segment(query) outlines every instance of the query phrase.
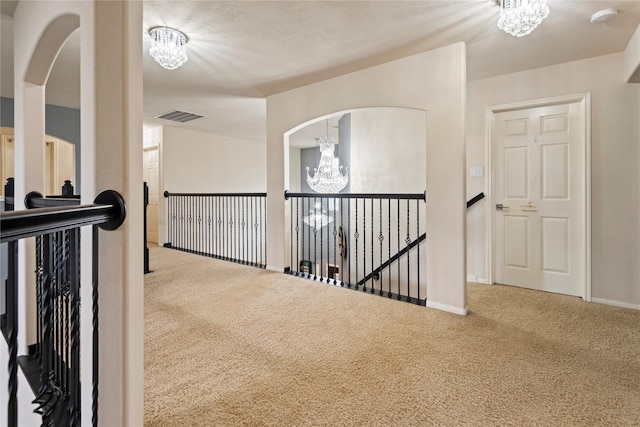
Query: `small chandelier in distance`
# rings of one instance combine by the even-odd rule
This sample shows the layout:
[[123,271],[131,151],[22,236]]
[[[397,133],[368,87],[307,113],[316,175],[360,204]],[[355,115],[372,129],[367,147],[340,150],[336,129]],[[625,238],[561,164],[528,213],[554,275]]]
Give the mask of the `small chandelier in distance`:
[[521,37],[529,34],[549,15],[549,8],[546,0],[497,0],[501,8],[501,15],[498,21],[498,27],[508,33],[514,36]]
[[307,182],[311,189],[319,193],[338,193],[345,188],[348,182],[348,168],[343,168],[339,163],[339,159],[334,156],[334,148],[335,144],[334,139],[328,136],[328,118],[327,121],[327,136],[316,138],[321,155],[318,167],[314,169],[314,176],[309,175],[309,167],[306,168],[307,172]]
[[149,36],[153,39],[152,46],[149,51],[150,55],[164,68],[170,70],[176,69],[182,65],[187,61],[186,46],[188,39],[185,34],[175,29],[167,27],[154,27],[149,30]]
[[315,233],[321,228],[333,222],[333,218],[327,214],[326,210],[322,208],[321,202],[316,202],[309,210],[309,215],[303,217],[304,223],[311,227]]

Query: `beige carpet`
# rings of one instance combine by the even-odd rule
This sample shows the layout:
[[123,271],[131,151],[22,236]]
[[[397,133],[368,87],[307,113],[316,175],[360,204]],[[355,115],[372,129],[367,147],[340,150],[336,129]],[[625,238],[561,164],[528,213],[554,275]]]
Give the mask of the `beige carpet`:
[[151,273],[145,276],[145,426],[421,426],[494,425],[591,426],[640,425],[640,312],[587,303],[579,299],[502,286],[469,285],[469,316],[463,317],[263,270],[161,248],[151,248]]

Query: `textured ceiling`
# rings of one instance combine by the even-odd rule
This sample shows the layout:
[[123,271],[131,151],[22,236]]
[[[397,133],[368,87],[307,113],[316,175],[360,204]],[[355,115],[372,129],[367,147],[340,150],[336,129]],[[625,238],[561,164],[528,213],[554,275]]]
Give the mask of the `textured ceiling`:
[[[265,141],[265,96],[460,41],[467,43],[467,78],[471,80],[623,51],[640,21],[640,2],[586,0],[550,1],[550,16],[529,36],[518,38],[503,33],[496,25],[500,9],[493,0],[440,0],[431,1],[145,1],[143,22],[144,58],[144,117],[147,124],[167,124],[153,116],[175,109],[202,114],[205,118],[176,126],[234,137]],[[79,90],[79,37],[74,34],[63,48],[51,74],[47,88],[47,102],[78,108]],[[177,28],[189,35],[188,63],[174,71],[164,70],[150,58],[148,29],[159,24]],[[2,71],[0,93],[4,96],[13,96],[11,18],[2,16]],[[617,7],[621,13],[606,23],[590,24],[590,15],[604,7]],[[3,15],[12,8],[3,0]]]

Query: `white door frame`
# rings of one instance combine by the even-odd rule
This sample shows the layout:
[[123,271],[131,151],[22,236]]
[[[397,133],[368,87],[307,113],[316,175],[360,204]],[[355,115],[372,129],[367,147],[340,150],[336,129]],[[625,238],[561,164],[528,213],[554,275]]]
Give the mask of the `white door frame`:
[[488,282],[494,284],[495,258],[495,223],[493,192],[493,167],[492,163],[494,122],[495,115],[501,112],[572,103],[579,103],[581,107],[581,113],[584,125],[583,142],[585,148],[584,152],[583,177],[584,206],[583,210],[585,251],[585,269],[584,273],[585,281],[582,297],[585,301],[591,301],[591,96],[590,92],[531,100],[491,106],[487,107],[485,116],[487,133],[486,138],[488,171],[487,175],[488,202],[485,207],[488,220],[486,241]]

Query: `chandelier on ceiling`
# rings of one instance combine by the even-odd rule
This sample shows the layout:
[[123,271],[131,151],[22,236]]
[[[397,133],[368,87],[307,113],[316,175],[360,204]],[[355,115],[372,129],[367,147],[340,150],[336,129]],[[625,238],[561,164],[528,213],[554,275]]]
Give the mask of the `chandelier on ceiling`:
[[339,164],[339,160],[334,154],[334,150],[335,144],[334,139],[328,136],[328,118],[326,124],[326,137],[321,137],[316,139],[321,155],[318,167],[314,169],[314,176],[309,175],[309,167],[306,168],[307,172],[307,182],[311,189],[319,193],[337,193],[346,187],[348,180],[348,167],[344,168]]
[[175,29],[167,27],[154,27],[149,30],[149,34],[153,41],[149,53],[160,65],[166,69],[171,70],[178,68],[187,61],[186,46],[188,39],[185,34]]
[[334,221],[332,217],[328,215],[326,209],[322,209],[321,202],[317,202],[309,208],[309,214],[303,217],[304,223],[308,225],[312,228],[314,232]]
[[549,15],[549,8],[546,0],[497,0],[501,7],[501,15],[498,21],[498,27],[508,33],[514,36],[521,37],[529,34]]

